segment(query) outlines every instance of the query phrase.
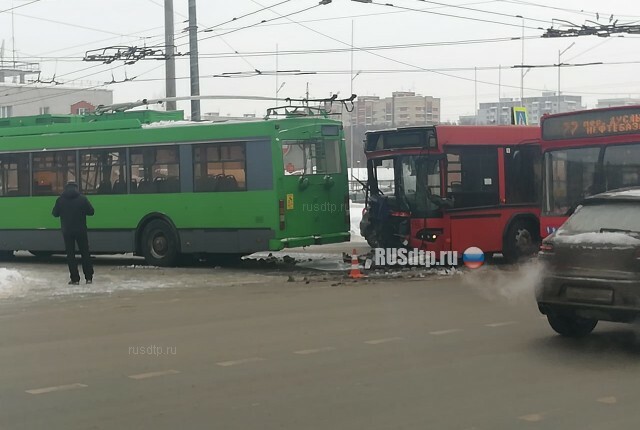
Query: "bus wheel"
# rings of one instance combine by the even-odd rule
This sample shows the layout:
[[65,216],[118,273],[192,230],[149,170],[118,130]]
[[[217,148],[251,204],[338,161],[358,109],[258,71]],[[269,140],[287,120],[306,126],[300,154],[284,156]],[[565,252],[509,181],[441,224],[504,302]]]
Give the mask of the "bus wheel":
[[521,220],[516,220],[508,229],[503,250],[503,254],[507,262],[511,263],[515,263],[525,257],[534,255],[539,247],[539,238],[534,223]]
[[171,226],[162,220],[153,220],[144,228],[141,246],[143,255],[147,263],[151,265],[165,267],[176,265],[179,255],[178,250],[178,240]]

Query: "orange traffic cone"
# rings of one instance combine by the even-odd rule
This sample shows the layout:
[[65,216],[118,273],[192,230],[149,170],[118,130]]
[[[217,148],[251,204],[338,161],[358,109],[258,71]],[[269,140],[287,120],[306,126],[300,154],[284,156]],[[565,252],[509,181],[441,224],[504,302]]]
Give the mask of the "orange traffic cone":
[[363,278],[366,276],[360,271],[359,267],[359,263],[358,258],[356,253],[356,249],[353,249],[352,257],[351,262],[351,267],[348,277],[354,279],[358,279]]

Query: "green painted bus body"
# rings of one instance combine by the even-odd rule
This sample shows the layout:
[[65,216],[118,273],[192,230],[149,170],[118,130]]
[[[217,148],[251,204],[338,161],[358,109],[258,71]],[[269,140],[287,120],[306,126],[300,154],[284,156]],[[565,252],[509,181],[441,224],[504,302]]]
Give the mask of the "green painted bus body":
[[[87,220],[90,232],[113,230],[135,231],[148,214],[161,214],[170,220],[178,231],[221,230],[225,231],[263,229],[271,231],[268,243],[248,243],[243,249],[254,251],[282,249],[288,247],[349,241],[348,202],[348,183],[345,146],[340,122],[322,117],[298,117],[241,122],[184,124],[180,123],[153,124],[165,120],[179,120],[182,115],[174,112],[133,111],[99,116],[46,116],[15,118],[0,124],[0,154],[61,150],[135,147],[150,145],[228,142],[269,141],[271,150],[271,165],[262,167],[272,170],[273,186],[270,190],[221,192],[191,192],[152,194],[88,195],[97,214]],[[331,139],[339,139],[340,157],[340,172],[328,175],[284,175],[281,141],[322,139],[322,126],[339,126],[339,134]],[[39,231],[60,230],[59,221],[50,215],[56,196],[31,196],[27,197],[0,197],[0,248],[2,231]],[[280,202],[285,201],[285,215],[284,230],[280,222]],[[189,252],[188,245],[183,243],[181,252]],[[247,169],[247,177],[253,173]],[[40,249],[47,250],[44,243]]]

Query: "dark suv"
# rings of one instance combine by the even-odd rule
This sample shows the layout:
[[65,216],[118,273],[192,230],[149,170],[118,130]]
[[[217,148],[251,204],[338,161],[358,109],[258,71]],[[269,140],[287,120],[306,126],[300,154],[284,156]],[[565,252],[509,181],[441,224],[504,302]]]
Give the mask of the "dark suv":
[[578,337],[590,334],[599,320],[619,322],[634,322],[640,315],[640,187],[611,191],[588,198],[575,210],[573,214],[557,231],[542,242],[539,257],[546,264],[544,280],[536,294],[539,310],[546,315],[552,328],[561,335]]

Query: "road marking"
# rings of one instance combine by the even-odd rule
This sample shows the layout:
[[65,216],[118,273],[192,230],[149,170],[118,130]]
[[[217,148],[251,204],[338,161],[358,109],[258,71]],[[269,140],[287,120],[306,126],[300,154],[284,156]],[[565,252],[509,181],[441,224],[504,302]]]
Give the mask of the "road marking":
[[229,361],[219,362],[215,363],[220,366],[226,367],[231,366],[253,362],[264,361],[265,359],[264,358],[256,357],[251,357],[249,358]]
[[507,321],[505,322],[500,322],[488,324],[484,325],[487,327],[489,327],[493,328],[506,326],[516,324],[518,323],[515,321]]
[[156,377],[163,376],[180,373],[179,371],[175,370],[164,370],[166,371],[161,371],[151,372],[133,375],[129,375],[128,378],[136,380],[138,380]]
[[617,398],[613,396],[608,396],[610,397],[606,397],[598,398],[597,401],[601,403],[608,404],[616,404],[617,402]]
[[376,339],[364,341],[364,343],[372,345],[376,345],[395,341],[403,340],[403,338],[401,337],[390,337],[392,338],[388,338]]
[[329,347],[324,347],[313,349],[308,349],[304,350],[294,351],[294,354],[305,355],[313,354],[318,353],[332,351],[336,349],[335,347],[327,346]]
[[429,334],[438,336],[440,335],[444,335],[458,332],[463,331],[460,329],[449,329],[445,330],[435,331],[429,332]]
[[64,391],[85,388],[89,386],[84,384],[78,383],[64,385],[42,388],[26,390],[27,393],[36,395],[48,393],[58,391]]
[[519,419],[524,421],[531,422],[539,422],[543,420],[543,415],[541,414],[528,414],[530,415],[526,415],[519,417]]

